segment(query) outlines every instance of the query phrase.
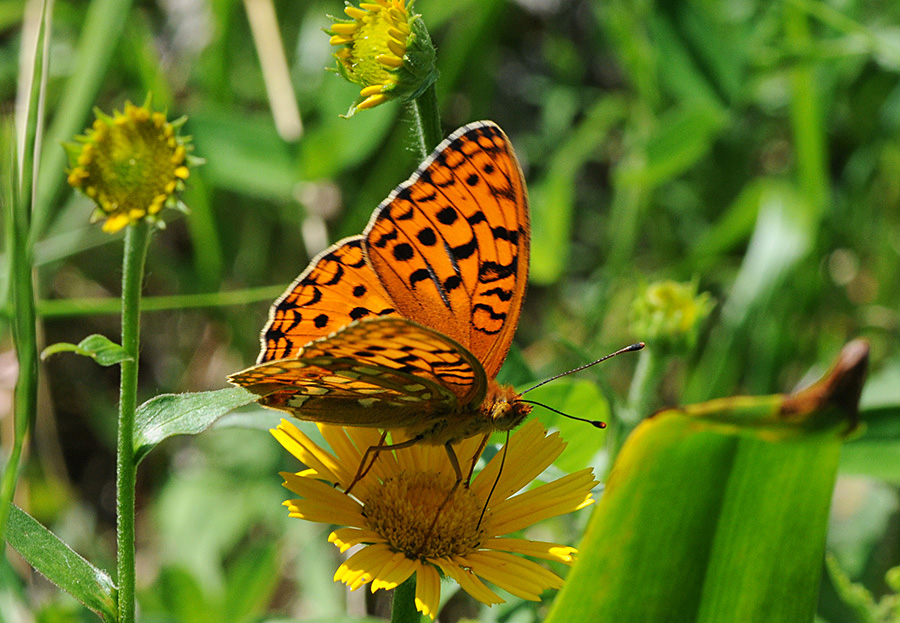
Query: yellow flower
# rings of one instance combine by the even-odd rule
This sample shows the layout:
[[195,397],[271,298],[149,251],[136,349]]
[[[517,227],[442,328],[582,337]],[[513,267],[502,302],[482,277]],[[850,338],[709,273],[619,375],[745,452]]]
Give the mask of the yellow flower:
[[[318,425],[334,454],[320,448],[286,419],[272,433],[282,445],[310,468],[297,473],[282,473],[287,488],[302,497],[285,502],[291,517],[346,526],[333,531],[328,539],[344,552],[353,547],[359,547],[340,567],[333,578],[355,590],[371,582],[371,591],[394,588],[416,574],[416,605],[419,611],[434,619],[439,602],[441,574],[451,577],[474,598],[488,605],[505,601],[481,580],[485,580],[523,599],[538,601],[543,590],[561,588],[563,579],[525,556],[570,564],[578,551],[566,545],[504,536],[544,519],[574,511],[594,503],[590,491],[597,484],[589,468],[522,492],[562,451],[566,444],[557,433],[548,435],[537,420],[532,419],[511,436],[502,472],[497,480],[503,453],[499,451],[467,487],[461,485],[447,498],[457,479],[443,447],[422,444],[392,452],[381,452],[373,468],[346,494],[343,489],[356,475],[364,450],[379,443],[380,434],[374,429]],[[480,438],[471,438],[453,446],[464,470],[477,457]]]
[[177,129],[185,123],[185,118],[169,123],[163,113],[150,111],[149,100],[139,108],[126,101],[124,112],[114,111],[113,118],[96,109],[96,120],[84,135],[74,137],[77,143],[67,143],[65,147],[69,156],[68,183],[94,201],[97,206],[92,218],[93,222],[105,218],[103,231],[113,234],[129,224],[145,218],[153,220],[164,206],[183,207],[178,201],[176,194],[184,188],[184,181],[189,175],[188,165],[196,162],[187,154],[191,147],[188,139],[177,135]]
[[632,304],[630,330],[655,346],[671,350],[690,350],[694,346],[702,324],[712,310],[713,304],[709,293],[697,294],[698,285],[696,281],[684,283],[666,280],[647,285]]
[[412,2],[404,4],[403,0],[371,0],[361,2],[358,7],[348,4],[344,9],[350,20],[337,20],[327,32],[331,37],[330,44],[344,46],[334,55],[337,60],[337,70],[346,79],[363,87],[359,98],[349,111],[349,117],[358,109],[372,108],[390,99],[396,99],[403,104],[417,97],[437,79],[438,73],[435,67],[436,54],[421,16],[410,12]]

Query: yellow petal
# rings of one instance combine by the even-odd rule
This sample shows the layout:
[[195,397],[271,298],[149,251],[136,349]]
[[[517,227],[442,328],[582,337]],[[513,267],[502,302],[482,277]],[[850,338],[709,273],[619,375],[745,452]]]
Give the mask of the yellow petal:
[[439,559],[435,561],[445,574],[455,580],[463,590],[479,601],[488,605],[504,603],[503,599],[490,589],[473,573],[446,559]]
[[508,552],[571,564],[575,559],[577,552],[576,548],[549,542],[535,541],[519,538],[490,538],[483,543],[482,548]]
[[417,570],[416,579],[416,594],[415,599],[417,610],[428,616],[433,620],[436,616],[440,598],[440,579],[439,575],[434,567],[425,563]]

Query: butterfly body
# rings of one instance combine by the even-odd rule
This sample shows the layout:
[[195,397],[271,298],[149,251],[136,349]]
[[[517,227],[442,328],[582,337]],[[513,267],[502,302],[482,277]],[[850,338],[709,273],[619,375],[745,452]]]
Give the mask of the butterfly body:
[[400,184],[375,211],[363,235],[343,239],[317,256],[271,308],[257,365],[230,377],[230,381],[260,395],[259,404],[289,412],[301,419],[334,424],[405,430],[409,436],[428,443],[445,444],[471,436],[513,429],[530,413],[531,406],[518,400],[515,390],[494,380],[508,352],[519,318],[527,280],[530,234],[527,194],[522,174],[507,136],[492,122],[478,122],[462,127],[445,140],[405,183]]

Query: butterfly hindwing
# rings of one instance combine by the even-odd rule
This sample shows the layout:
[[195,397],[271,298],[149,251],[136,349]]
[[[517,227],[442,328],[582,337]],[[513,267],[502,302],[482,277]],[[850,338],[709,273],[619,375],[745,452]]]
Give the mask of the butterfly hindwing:
[[361,236],[354,236],[340,241],[319,254],[271,307],[268,321],[261,335],[262,346],[258,362],[270,361],[292,357],[308,342],[327,335],[355,320],[373,316],[397,314],[390,299],[364,256]]
[[231,381],[261,395],[260,404],[292,412],[298,418],[338,424],[362,426],[401,427],[422,423],[423,418],[457,412],[483,400],[487,383],[482,367],[466,349],[444,335],[401,318],[383,316],[355,322],[327,337],[311,342],[291,358],[266,362],[232,376]]
[[489,121],[465,125],[443,142],[411,178],[399,186],[376,210],[365,233],[365,252],[398,313],[448,335],[470,350],[483,364],[488,377],[494,378],[506,357],[520,314],[528,272],[530,233],[527,197],[522,174],[509,141],[501,129]]

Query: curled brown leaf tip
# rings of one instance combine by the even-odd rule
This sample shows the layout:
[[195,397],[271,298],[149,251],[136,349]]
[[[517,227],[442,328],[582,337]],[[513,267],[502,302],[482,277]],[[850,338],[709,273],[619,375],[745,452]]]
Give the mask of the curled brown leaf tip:
[[867,371],[869,351],[869,345],[866,340],[858,339],[845,344],[828,373],[821,379],[811,386],[786,396],[781,409],[782,414],[788,418],[792,416],[802,416],[829,406],[837,410],[841,417],[848,422],[847,433],[851,432],[859,425],[858,406]]

